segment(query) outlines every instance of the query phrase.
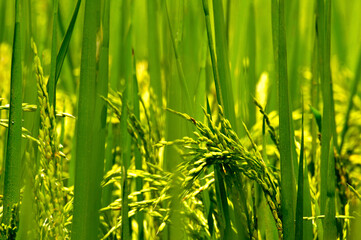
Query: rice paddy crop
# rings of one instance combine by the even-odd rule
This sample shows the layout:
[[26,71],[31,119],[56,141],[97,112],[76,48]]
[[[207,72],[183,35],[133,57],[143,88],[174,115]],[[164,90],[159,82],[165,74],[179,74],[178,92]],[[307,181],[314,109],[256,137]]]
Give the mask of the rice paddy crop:
[[361,225],[361,97],[359,85],[361,74],[361,2],[357,0],[306,0],[302,1],[266,0],[78,0],[12,1],[0,0],[0,239],[34,240],[41,239],[125,239],[163,239],[260,239],[359,239],[358,229]]

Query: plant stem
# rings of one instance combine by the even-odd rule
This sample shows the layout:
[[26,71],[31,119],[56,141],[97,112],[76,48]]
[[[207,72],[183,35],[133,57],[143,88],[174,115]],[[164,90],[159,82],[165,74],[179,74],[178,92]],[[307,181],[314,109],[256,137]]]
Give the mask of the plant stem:
[[289,103],[289,90],[288,86],[287,63],[286,36],[284,18],[284,1],[282,0],[278,1],[274,0],[272,2],[272,16],[274,55],[276,62],[276,74],[278,77],[279,99],[279,128],[280,150],[281,174],[281,206],[283,229],[283,235],[284,239],[294,239],[295,235],[294,215],[295,207],[295,184],[294,169],[292,157],[291,118],[291,115]]
[[21,60],[22,56],[21,46],[20,23],[20,0],[15,0],[15,22],[13,44],[11,71],[10,102],[9,124],[7,144],[5,168],[4,187],[3,212],[3,217],[2,222],[7,225],[10,225],[11,211],[15,204],[19,203],[20,199],[21,175],[21,145],[22,123],[22,64]]
[[56,96],[56,78],[55,80],[56,74],[56,70],[57,62],[56,64],[57,56],[57,42],[58,14],[58,9],[59,3],[58,5],[58,0],[54,0],[53,3],[53,27],[52,40],[51,53],[51,57],[50,76],[48,82],[48,90],[50,106],[54,107],[53,108],[54,114],[55,112]]
[[99,17],[97,9],[100,7],[100,0],[86,0],[85,5],[82,52],[81,61],[78,110],[77,133],[76,159],[75,174],[74,199],[74,212],[71,238],[75,240],[97,239],[99,223],[99,212],[101,195],[99,194],[100,184],[94,176],[98,176],[99,172],[104,170],[98,168],[99,164],[104,159],[96,159],[94,153],[94,119],[96,84],[96,36]]

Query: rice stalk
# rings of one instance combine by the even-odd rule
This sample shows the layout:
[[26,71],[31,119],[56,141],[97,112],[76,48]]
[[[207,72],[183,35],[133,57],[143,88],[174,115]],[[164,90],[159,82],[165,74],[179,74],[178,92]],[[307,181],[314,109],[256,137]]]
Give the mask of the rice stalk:
[[150,82],[155,95],[158,97],[159,102],[158,103],[161,107],[163,98],[162,85],[161,70],[160,61],[159,26],[159,22],[157,14],[158,12],[158,0],[150,1],[146,2],[147,7],[149,36],[148,37],[148,48],[149,62],[148,60],[149,68]]
[[110,13],[110,1],[104,1],[103,6],[102,31],[102,40],[99,52],[99,68],[95,85],[96,85],[95,102],[95,108],[94,106],[95,116],[93,130],[95,136],[97,136],[94,140],[94,154],[96,161],[96,169],[98,169],[96,173],[93,177],[95,180],[96,188],[93,188],[93,195],[99,197],[96,202],[97,208],[101,207],[100,202],[109,201],[111,200],[102,200],[101,197],[103,192],[100,184],[102,180],[104,172],[103,171],[104,167],[105,151],[106,143],[107,117],[107,105],[102,98],[107,97],[108,93],[109,65],[109,35]]
[[214,45],[214,40],[212,34],[211,22],[210,17],[208,0],[202,0],[203,8],[204,13],[205,17],[206,28],[209,50],[211,58],[213,74],[214,84],[215,82],[217,101],[219,105],[224,106],[220,82],[218,69],[216,59],[216,53]]
[[55,112],[56,102],[56,81],[55,77],[56,73],[56,69],[57,63],[56,64],[57,56],[57,46],[58,26],[58,14],[59,4],[58,0],[54,0],[53,3],[53,24],[52,29],[53,27],[52,36],[51,55],[51,59],[50,74],[48,82],[48,88],[49,100],[52,107],[53,105],[53,109]]
[[21,177],[21,143],[22,121],[22,64],[21,57],[22,59],[20,28],[21,15],[20,2],[17,0],[14,2],[15,6],[15,22],[13,40],[13,47],[11,67],[10,103],[9,120],[9,127],[7,139],[4,184],[3,213],[2,223],[6,225],[10,225],[11,213],[14,205],[19,203],[20,199]]
[[294,239],[295,235],[294,215],[295,207],[295,185],[294,166],[292,148],[291,117],[290,108],[287,66],[287,61],[286,38],[284,16],[284,0],[277,1],[275,0],[272,3],[272,24],[274,51],[274,55],[276,63],[276,73],[278,81],[279,117],[279,139],[280,151],[281,173],[281,184],[282,218],[284,227],[283,234],[285,239]]
[[96,37],[99,20],[98,10],[100,7],[100,1],[96,0],[90,0],[85,2],[85,8],[82,47],[80,75],[79,97],[78,104],[77,134],[76,152],[75,173],[74,196],[74,211],[72,225],[71,238],[79,240],[86,239],[97,239],[99,223],[99,212],[101,195],[97,194],[100,189],[100,183],[96,176],[99,176],[99,172],[104,170],[98,168],[99,162],[104,159],[96,159],[94,153],[94,114],[96,94]]
[[[234,102],[232,86],[232,80],[231,80],[229,63],[226,38],[226,30],[225,26],[224,19],[223,5],[221,0],[213,0],[213,10],[214,20],[213,18],[215,37],[215,46],[216,58],[217,60],[216,65],[218,70],[219,78],[222,94],[225,114],[229,118],[232,125],[237,129],[237,123],[236,125]],[[208,28],[207,31],[211,31]]]
[[[81,0],[77,0],[77,1],[71,20],[67,29],[59,50],[57,54],[56,63],[55,82],[55,86],[57,85],[60,75],[61,71],[65,58],[67,55],[70,42],[74,29],[79,10],[81,2]],[[69,58],[70,62],[72,62],[70,56]],[[57,15],[60,17],[60,14]],[[72,65],[74,64],[69,64]]]
[[326,25],[326,19],[327,14],[325,8],[325,2],[320,0],[317,3],[318,14],[317,17],[318,34],[317,38],[318,42],[318,60],[320,75],[322,91],[323,105],[322,129],[321,134],[321,171],[321,196],[320,200],[321,212],[323,215],[325,208],[327,188],[327,173],[328,165],[330,140],[332,136],[331,125],[331,119],[332,115],[330,107],[331,106],[330,87],[330,79],[326,79],[325,71],[327,71],[326,68],[329,68],[329,59],[325,59],[326,45],[326,34],[327,30]]

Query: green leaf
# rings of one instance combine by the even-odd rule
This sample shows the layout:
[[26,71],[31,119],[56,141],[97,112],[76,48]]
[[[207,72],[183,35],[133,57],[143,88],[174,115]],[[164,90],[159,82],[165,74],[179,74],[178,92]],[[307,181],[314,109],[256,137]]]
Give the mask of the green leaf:
[[76,21],[78,14],[81,2],[81,0],[78,0],[75,7],[72,17],[65,35],[56,58],[56,63],[55,82],[55,87],[57,83],[58,82],[61,71],[68,49],[73,32]]
[[57,62],[56,64],[57,56],[56,58],[57,52],[57,45],[58,25],[58,12],[59,4],[58,0],[53,0],[53,15],[52,38],[51,55],[51,59],[50,74],[49,79],[47,84],[49,97],[49,101],[51,106],[53,106],[54,114],[55,112],[56,100],[56,81],[55,77],[56,73],[56,68]]
[[274,0],[272,2],[272,34],[274,42],[274,55],[276,63],[276,74],[278,77],[279,99],[279,131],[281,174],[281,205],[283,229],[283,235],[284,239],[294,239],[295,235],[294,215],[295,207],[295,183],[294,168],[292,154],[292,146],[291,119],[292,120],[289,103],[289,93],[287,69],[287,61],[286,38],[284,18],[284,1],[282,0],[278,1]]
[[335,119],[333,105],[333,96],[330,63],[330,23],[331,5],[329,0],[317,0],[318,12],[318,17],[317,21],[319,30],[318,43],[318,52],[320,73],[323,104],[322,128],[321,137],[321,183],[320,204],[321,214],[324,214],[326,205],[327,185],[327,173],[330,148],[330,142],[333,134],[334,144],[337,148],[337,137],[335,131]]
[[3,213],[2,222],[6,225],[10,224],[12,209],[20,200],[21,176],[21,151],[22,117],[22,60],[21,62],[22,55],[21,46],[20,21],[21,15],[20,2],[19,0],[15,0],[15,20],[12,57],[11,70],[10,102],[9,125],[6,149],[5,171],[4,184]]
[[215,55],[217,70],[218,70],[220,86],[221,88],[223,104],[225,115],[230,121],[231,125],[236,129],[237,129],[235,114],[234,102],[233,93],[232,83],[230,73],[229,61],[228,56],[228,48],[226,38],[226,30],[224,20],[224,16],[223,5],[221,0],[213,0],[214,29],[215,33],[215,47],[216,57]]
[[74,210],[71,237],[71,239],[82,240],[98,239],[99,217],[100,202],[101,196],[99,193],[100,189],[100,183],[96,177],[104,170],[99,168],[99,161],[103,161],[103,159],[95,159],[94,145],[95,141],[94,128],[96,89],[96,36],[98,28],[99,17],[98,10],[100,7],[100,0],[85,1],[84,24],[82,46],[80,76],[79,96],[78,105],[77,138],[75,172],[74,197]]
[[149,34],[148,39],[148,49],[149,61],[148,59],[149,68],[150,82],[153,89],[158,99],[158,103],[161,107],[162,103],[162,89],[160,57],[160,51],[159,40],[160,38],[158,28],[158,21],[157,10],[158,0],[151,1],[147,1],[146,4],[147,5],[148,23]]

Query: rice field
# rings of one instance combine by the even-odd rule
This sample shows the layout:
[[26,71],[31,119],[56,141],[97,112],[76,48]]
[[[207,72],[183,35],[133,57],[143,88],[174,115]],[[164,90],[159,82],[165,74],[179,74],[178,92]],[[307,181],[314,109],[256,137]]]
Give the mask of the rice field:
[[0,0],[0,239],[27,240],[155,239],[166,240],[189,239],[216,239],[355,240],[360,239],[358,231],[361,225],[361,91],[358,85],[361,78],[361,1],[357,0],[270,0],[51,0]]

